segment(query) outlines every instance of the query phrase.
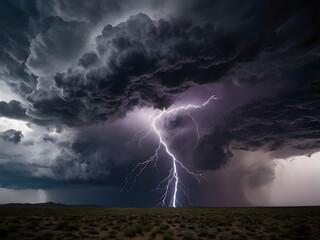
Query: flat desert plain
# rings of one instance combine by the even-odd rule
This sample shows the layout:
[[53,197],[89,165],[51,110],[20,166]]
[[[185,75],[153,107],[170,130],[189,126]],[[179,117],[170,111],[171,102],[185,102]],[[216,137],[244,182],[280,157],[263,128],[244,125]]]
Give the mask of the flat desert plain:
[[125,239],[136,240],[143,239],[152,240],[156,239],[171,240],[175,239],[186,240],[219,239],[223,240],[240,239],[295,239],[312,240],[320,239],[320,207],[240,208],[116,208],[94,207],[49,207],[1,206],[0,211],[0,239],[41,239],[45,240],[56,239],[112,239],[116,240]]

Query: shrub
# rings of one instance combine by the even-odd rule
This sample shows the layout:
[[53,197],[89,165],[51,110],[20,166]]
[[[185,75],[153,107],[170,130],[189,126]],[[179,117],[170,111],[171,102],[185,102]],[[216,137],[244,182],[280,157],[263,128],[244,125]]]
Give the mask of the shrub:
[[141,235],[144,235],[143,230],[143,226],[142,225],[138,225],[136,228],[137,233]]
[[207,234],[209,239],[215,238],[215,230],[213,229],[209,229],[208,231],[207,229]]
[[3,238],[7,237],[8,233],[8,230],[5,228],[0,228],[0,237],[4,237]]
[[154,225],[156,226],[160,226],[161,224],[161,223],[158,219],[154,221]]
[[79,229],[79,227],[75,224],[68,224],[65,230],[70,231],[75,231]]
[[163,240],[173,240],[173,239],[170,233],[166,232],[163,234]]
[[117,237],[113,234],[111,232],[109,235],[109,238],[113,238],[112,239]]
[[189,230],[186,230],[183,234],[183,240],[193,240],[194,238],[194,232]]
[[272,233],[269,233],[270,240],[276,240],[277,239],[276,235],[277,236],[275,232],[270,232]]
[[152,231],[151,234],[149,234],[148,240],[154,240],[156,236],[156,232],[154,231]]
[[190,226],[189,224],[188,229],[194,230],[195,228],[195,226],[191,225]]
[[303,235],[308,235],[310,233],[311,229],[309,226],[303,223],[301,224],[296,228],[295,229],[296,233]]
[[208,235],[208,231],[205,229],[200,229],[199,233],[198,234],[199,237],[206,237]]
[[73,233],[70,232],[68,233],[64,236],[72,239],[76,239],[77,237],[78,236]]
[[246,240],[247,239],[247,235],[243,232],[239,232],[240,240]]
[[109,226],[105,225],[100,228],[102,232],[103,231],[108,231],[108,227]]
[[126,228],[124,234],[129,237],[131,238],[135,236],[137,231],[135,226],[130,226]]
[[99,233],[93,228],[92,228],[87,231],[88,233],[93,235],[97,235]]
[[160,230],[166,230],[170,227],[166,224],[161,224],[160,226]]
[[146,232],[148,232],[152,230],[153,229],[153,225],[151,223],[147,223],[143,226],[143,230]]
[[43,239],[50,239],[55,235],[51,232],[45,232],[42,236]]
[[220,234],[220,238],[218,239],[223,240],[230,240],[231,239],[231,235],[227,232],[223,232]]
[[58,225],[53,229],[56,230],[66,230],[67,226],[68,228],[69,223],[66,221],[62,221],[58,223]]
[[84,232],[80,232],[80,237],[83,238],[87,238],[90,236],[88,234]]

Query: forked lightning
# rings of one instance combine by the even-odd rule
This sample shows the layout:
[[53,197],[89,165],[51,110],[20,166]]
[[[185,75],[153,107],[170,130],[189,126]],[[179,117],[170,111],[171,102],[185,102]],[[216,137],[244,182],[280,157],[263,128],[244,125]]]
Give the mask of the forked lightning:
[[[150,115],[149,120],[150,126],[136,133],[134,137],[143,132],[147,130],[147,131],[139,140],[139,148],[141,145],[141,141],[152,131],[158,136],[159,142],[158,146],[154,154],[150,158],[143,162],[138,163],[126,177],[122,184],[124,184],[123,189],[127,188],[128,183],[130,178],[135,173],[132,184],[128,190],[131,190],[135,183],[137,179],[151,162],[153,162],[155,167],[158,160],[158,154],[159,150],[163,147],[167,154],[172,160],[172,167],[169,171],[168,176],[161,181],[158,185],[154,191],[159,190],[163,190],[164,192],[160,199],[159,205],[176,207],[181,205],[179,202],[177,196],[180,189],[186,197],[190,205],[190,199],[187,193],[189,189],[184,185],[179,176],[178,168],[186,172],[195,178],[199,182],[202,175],[191,171],[186,167],[178,160],[170,150],[168,145],[162,135],[160,130],[157,126],[157,122],[161,120],[163,116],[168,115],[174,112],[182,111],[186,111],[187,116],[191,118],[196,128],[197,138],[196,147],[197,147],[200,137],[198,124],[196,123],[195,118],[191,115],[190,111],[195,109],[204,108],[212,100],[217,99],[214,94],[207,99],[207,101],[200,105],[196,105],[190,104],[181,106],[167,110],[165,109],[161,111],[156,115],[154,113]],[[170,191],[173,191],[171,199],[170,196]]]

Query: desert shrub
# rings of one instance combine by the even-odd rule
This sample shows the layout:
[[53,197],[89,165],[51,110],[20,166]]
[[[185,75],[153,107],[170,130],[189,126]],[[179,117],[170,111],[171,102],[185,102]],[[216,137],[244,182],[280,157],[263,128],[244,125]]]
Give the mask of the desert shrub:
[[66,230],[67,226],[68,228],[69,223],[66,221],[62,221],[58,223],[58,225],[53,229],[56,230]]
[[20,230],[21,226],[17,224],[10,224],[8,227],[8,231],[11,232],[17,232],[18,230],[19,228]]
[[112,229],[119,230],[121,229],[121,226],[119,225],[114,225],[112,228]]
[[144,235],[143,231],[143,227],[140,223],[138,226],[137,224],[136,230],[138,234],[143,235]]
[[90,228],[87,232],[92,235],[97,235],[98,233],[94,228]]
[[160,226],[160,230],[166,230],[170,227],[166,224],[161,224]]
[[156,226],[160,226],[161,225],[161,221],[157,219],[157,220],[154,221],[154,225]]
[[50,239],[55,235],[51,232],[45,232],[42,236],[42,238],[46,239]]
[[155,239],[157,232],[156,230],[152,230],[150,235],[154,237]]
[[205,229],[200,229],[200,230],[198,234],[199,237],[204,237],[208,236],[208,231]]
[[243,232],[240,232],[238,233],[240,237],[239,236],[240,240],[246,240],[247,239],[247,235]]
[[113,234],[111,232],[109,235],[109,238],[113,239],[117,237]]
[[177,234],[178,237],[182,237],[183,236],[183,232],[181,231],[180,230]]
[[151,223],[147,223],[143,226],[143,230],[146,232],[148,232],[152,230],[153,226]]
[[1,227],[0,230],[0,237],[4,237],[3,238],[7,237],[8,233],[8,229],[4,228]]
[[83,238],[89,238],[89,235],[88,234],[84,232],[80,232],[80,237]]
[[169,232],[165,232],[163,235],[163,240],[173,240],[173,239],[170,233]]
[[212,228],[212,229],[207,230],[207,234],[209,239],[211,239],[215,238],[215,234],[216,236],[215,231],[216,233],[215,229]]
[[289,239],[291,235],[291,231],[289,230],[285,230],[287,231],[284,231],[280,233],[280,237],[283,238]]
[[28,228],[32,229],[36,229],[39,225],[39,221],[35,220],[32,220],[29,225]]
[[69,232],[70,233],[65,234],[65,237],[73,239],[76,239],[78,236],[73,233]]
[[194,230],[195,228],[195,226],[191,225],[190,226],[189,224],[188,229]]
[[157,232],[153,231],[149,234],[148,240],[154,240],[156,237],[156,233]]
[[269,232],[277,232],[278,231],[278,227],[274,225],[266,227],[266,231]]
[[134,226],[130,226],[126,228],[124,234],[129,237],[131,238],[135,236],[137,232],[136,227]]
[[188,218],[187,221],[189,223],[193,223],[195,219],[193,218]]
[[262,239],[260,240],[265,239],[265,235],[262,233],[258,233],[257,235],[257,239]]
[[270,240],[276,240],[277,238],[277,236],[275,232],[270,232],[272,233],[269,233]]
[[65,229],[67,231],[75,231],[79,229],[78,225],[74,224],[68,224]]
[[308,235],[310,233],[311,229],[309,226],[303,223],[301,224],[296,228],[295,229],[296,233],[300,234],[301,235]]
[[194,240],[194,232],[190,230],[186,230],[183,234],[183,240]]
[[101,227],[100,230],[103,231],[108,231],[108,227],[109,226],[105,225]]
[[89,221],[88,224],[88,226],[95,227],[98,225],[93,221]]
[[223,232],[220,234],[220,238],[218,239],[223,240],[230,240],[231,239],[231,235],[227,232]]

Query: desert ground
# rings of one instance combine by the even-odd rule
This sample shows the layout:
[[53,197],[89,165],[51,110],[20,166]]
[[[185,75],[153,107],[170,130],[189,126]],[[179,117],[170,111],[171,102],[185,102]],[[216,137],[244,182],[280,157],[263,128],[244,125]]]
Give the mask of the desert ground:
[[320,239],[320,207],[276,208],[159,208],[115,208],[93,207],[9,207],[0,207],[0,239],[36,239],[40,240],[61,239],[125,239],[136,240],[143,239],[152,240],[156,239],[170,240],[177,239],[186,240],[219,239],[223,240],[238,239]]

